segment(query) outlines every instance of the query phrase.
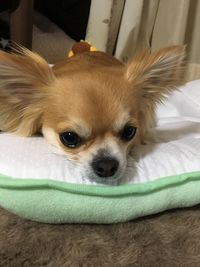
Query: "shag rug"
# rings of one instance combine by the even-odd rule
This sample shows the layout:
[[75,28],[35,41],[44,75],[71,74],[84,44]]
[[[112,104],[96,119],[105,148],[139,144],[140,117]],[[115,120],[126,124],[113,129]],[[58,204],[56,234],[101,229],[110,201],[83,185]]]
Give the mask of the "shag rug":
[[169,211],[159,215],[142,218],[128,223],[109,225],[77,225],[79,224],[54,225],[42,224],[22,219],[0,208],[0,267],[42,267],[46,266],[51,267],[152,267],[200,267],[200,206],[195,207],[188,209]]

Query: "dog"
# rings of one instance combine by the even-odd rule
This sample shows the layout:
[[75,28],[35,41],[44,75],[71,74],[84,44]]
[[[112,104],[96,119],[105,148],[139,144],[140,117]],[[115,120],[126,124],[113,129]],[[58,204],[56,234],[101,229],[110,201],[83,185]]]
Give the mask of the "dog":
[[57,63],[52,67],[39,55],[24,48],[20,49],[19,53],[12,53],[0,52],[0,129],[4,132],[11,132],[23,136],[30,136],[41,133],[47,141],[58,149],[60,153],[65,155],[67,159],[74,163],[84,176],[101,183],[111,180],[120,180],[126,173],[128,156],[135,145],[142,143],[148,130],[154,125],[156,106],[183,83],[185,64],[185,46],[171,46],[152,53],[145,51],[138,54],[128,63],[124,64],[117,59],[105,53],[96,51],[81,53]]

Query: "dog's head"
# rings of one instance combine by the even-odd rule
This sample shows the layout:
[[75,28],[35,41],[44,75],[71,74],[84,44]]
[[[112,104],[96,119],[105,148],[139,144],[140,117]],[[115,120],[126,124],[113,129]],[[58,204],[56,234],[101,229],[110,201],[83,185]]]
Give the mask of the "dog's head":
[[44,137],[79,168],[83,174],[91,179],[101,182],[111,179],[120,179],[126,171],[128,154],[135,144],[142,142],[145,133],[152,124],[156,105],[181,84],[183,80],[184,47],[175,46],[160,50],[154,53],[142,52],[126,65],[124,65],[115,59],[100,52],[94,52],[82,54],[57,64],[52,68],[37,54],[24,50],[22,55],[0,53],[0,126],[2,130],[15,132],[25,136],[29,136],[39,132],[43,133]]

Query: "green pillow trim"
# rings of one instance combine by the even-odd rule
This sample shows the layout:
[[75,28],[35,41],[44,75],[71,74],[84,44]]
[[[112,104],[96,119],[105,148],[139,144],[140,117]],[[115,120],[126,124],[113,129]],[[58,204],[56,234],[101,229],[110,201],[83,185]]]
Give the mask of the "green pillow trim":
[[26,218],[37,221],[49,223],[113,223],[126,221],[143,216],[160,212],[168,209],[180,207],[188,207],[200,203],[200,172],[192,172],[179,175],[162,178],[140,184],[134,184],[115,186],[102,186],[90,185],[72,184],[63,182],[44,179],[40,180],[32,179],[18,179],[3,175],[0,175],[0,206],[14,213]]
[[54,189],[70,193],[83,195],[96,196],[112,197],[117,196],[125,196],[131,194],[147,194],[152,192],[156,190],[160,190],[164,188],[173,186],[177,185],[193,180],[200,180],[200,172],[192,172],[188,173],[183,174],[156,179],[153,181],[149,181],[144,183],[130,184],[122,185],[118,186],[94,185],[90,185],[70,183],[65,182],[46,179],[27,179],[15,178],[0,174],[0,187],[10,189]]

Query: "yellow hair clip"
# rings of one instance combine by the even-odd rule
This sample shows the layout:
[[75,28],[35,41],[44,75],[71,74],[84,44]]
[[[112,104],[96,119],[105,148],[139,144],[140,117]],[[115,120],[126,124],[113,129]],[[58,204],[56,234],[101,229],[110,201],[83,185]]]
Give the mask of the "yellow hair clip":
[[79,54],[90,51],[93,52],[93,51],[97,51],[96,47],[94,45],[93,47],[91,43],[87,41],[82,40],[79,42],[74,44],[68,54],[68,57],[71,57],[77,54]]

